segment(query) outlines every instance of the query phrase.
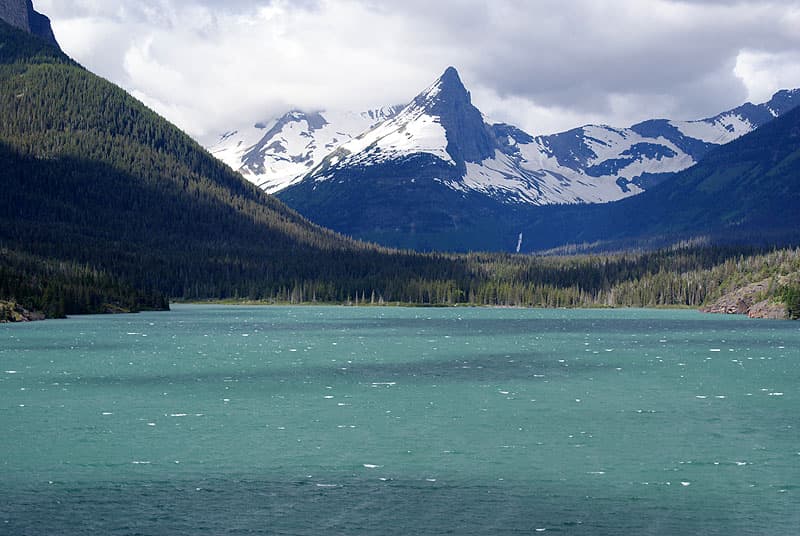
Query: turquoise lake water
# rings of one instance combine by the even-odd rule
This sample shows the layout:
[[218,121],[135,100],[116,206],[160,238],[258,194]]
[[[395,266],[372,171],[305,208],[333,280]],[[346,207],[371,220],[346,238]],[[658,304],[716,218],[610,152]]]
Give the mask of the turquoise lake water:
[[800,534],[800,323],[704,315],[691,311],[611,310],[559,310],[173,306],[173,312],[92,317],[0,327],[0,535],[256,534],[317,535],[394,534],[743,535]]

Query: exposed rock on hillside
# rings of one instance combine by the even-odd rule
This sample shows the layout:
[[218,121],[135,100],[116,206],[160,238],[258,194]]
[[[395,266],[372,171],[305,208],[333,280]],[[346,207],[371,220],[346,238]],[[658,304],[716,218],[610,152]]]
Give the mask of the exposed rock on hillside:
[[789,281],[790,277],[781,277],[776,286],[774,281],[767,279],[739,288],[726,294],[711,304],[700,310],[707,313],[728,314],[738,314],[747,315],[751,318],[768,319],[788,319],[788,311],[786,305],[777,301],[774,297],[769,297],[774,291],[777,286],[784,285]]
[[24,31],[40,37],[54,46],[59,47],[52,30],[49,18],[36,11],[33,7],[32,0],[0,0],[0,19],[4,20],[10,24]]
[[788,313],[786,305],[782,303],[777,303],[772,300],[764,300],[755,304],[749,309],[747,314],[750,318],[769,319],[787,319]]
[[0,323],[37,321],[45,319],[45,315],[41,313],[27,310],[19,305],[15,302],[5,301],[0,301]]

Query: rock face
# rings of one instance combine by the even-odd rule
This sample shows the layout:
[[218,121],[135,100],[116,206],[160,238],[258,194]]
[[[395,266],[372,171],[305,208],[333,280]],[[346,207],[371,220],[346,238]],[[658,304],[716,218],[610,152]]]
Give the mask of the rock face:
[[747,313],[750,318],[769,319],[787,319],[788,315],[787,309],[785,305],[781,303],[776,303],[771,300],[764,300],[751,306]]
[[0,323],[37,321],[45,319],[45,315],[41,313],[30,311],[22,307],[15,302],[4,301],[0,301]]
[[32,0],[0,0],[0,18],[12,25],[22,30],[37,36],[43,39],[54,46],[59,47],[52,30],[49,18],[34,10]]
[[700,310],[707,313],[728,314],[738,314],[747,315],[751,318],[770,319],[788,319],[788,312],[786,306],[781,303],[777,303],[771,299],[759,300],[759,298],[770,291],[770,280],[766,279],[735,290],[726,294],[712,304]]

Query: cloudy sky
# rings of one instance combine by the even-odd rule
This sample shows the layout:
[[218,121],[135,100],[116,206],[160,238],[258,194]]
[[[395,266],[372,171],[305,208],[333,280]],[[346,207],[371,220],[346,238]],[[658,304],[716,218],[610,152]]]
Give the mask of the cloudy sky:
[[514,123],[534,134],[555,132],[591,122],[623,126],[651,117],[690,119],[708,116],[746,101],[763,102],[780,87],[800,87],[800,1],[730,0],[85,0],[34,0],[35,8],[51,17],[61,48],[89,69],[115,82],[205,143],[222,131],[274,117],[290,109],[362,109],[409,101],[451,65],[457,67],[477,106],[492,119]]

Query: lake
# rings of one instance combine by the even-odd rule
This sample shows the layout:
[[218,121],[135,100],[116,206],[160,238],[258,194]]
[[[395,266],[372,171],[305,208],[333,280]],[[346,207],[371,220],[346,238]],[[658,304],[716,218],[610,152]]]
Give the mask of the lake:
[[797,533],[800,520],[800,323],[704,315],[693,311],[362,308],[332,307],[239,307],[178,305],[169,313],[84,317],[0,327],[0,535],[232,534],[341,535],[473,534],[660,535],[784,535]]

